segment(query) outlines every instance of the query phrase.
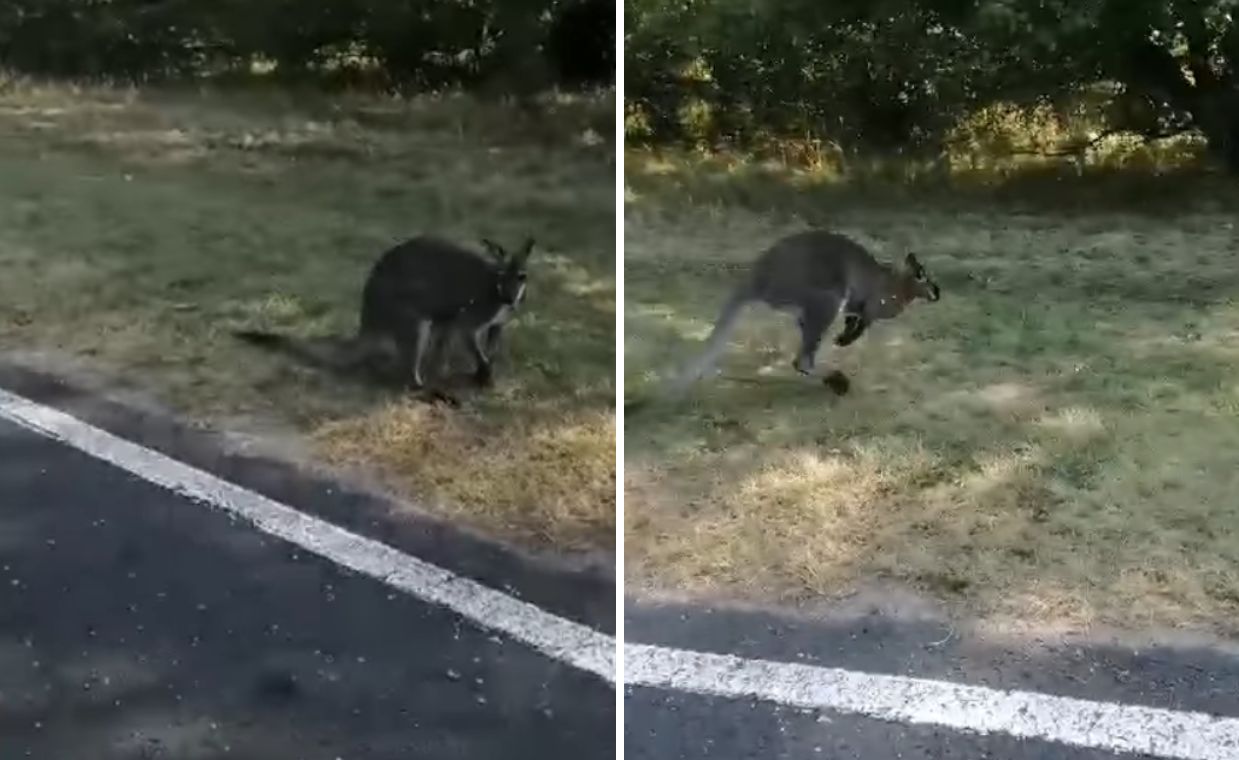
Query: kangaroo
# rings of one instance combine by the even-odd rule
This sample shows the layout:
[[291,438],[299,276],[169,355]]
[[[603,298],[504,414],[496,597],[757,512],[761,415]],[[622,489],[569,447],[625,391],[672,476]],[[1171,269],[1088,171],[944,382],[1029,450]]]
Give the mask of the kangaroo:
[[[838,315],[843,314],[846,324],[834,344],[845,347],[856,341],[874,321],[894,318],[918,297],[930,301],[940,300],[940,290],[914,255],[909,253],[901,271],[877,262],[864,247],[841,234],[818,230],[794,234],[779,240],[757,259],[748,278],[733,291],[717,320],[702,355],[671,385],[672,395],[678,395],[712,368],[722,353],[744,307],[756,301],[796,315],[801,335],[800,349],[792,364],[796,371],[806,376],[812,372],[822,337]],[[847,379],[836,371],[824,381],[840,394],[847,392]]]
[[309,363],[335,370],[372,369],[383,346],[394,342],[398,355],[397,369],[401,383],[411,391],[425,387],[423,363],[429,349],[440,349],[453,335],[464,335],[476,363],[474,379],[481,387],[493,383],[492,358],[506,323],[512,319],[525,297],[527,265],[535,240],[529,239],[513,254],[490,240],[481,241],[491,259],[447,241],[422,235],[387,250],[373,266],[363,288],[359,329],[354,338],[308,341],[269,332],[239,331],[233,335],[252,344],[283,351]]

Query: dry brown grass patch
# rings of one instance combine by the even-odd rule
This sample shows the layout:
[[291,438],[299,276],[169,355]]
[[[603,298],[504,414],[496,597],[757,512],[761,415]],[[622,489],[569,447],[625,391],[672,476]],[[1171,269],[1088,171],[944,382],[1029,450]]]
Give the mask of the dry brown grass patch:
[[851,394],[838,399],[790,371],[797,333],[791,320],[758,307],[746,312],[721,363],[721,375],[698,384],[684,403],[626,418],[626,572],[639,585],[761,600],[833,598],[878,582],[911,587],[960,613],[1037,624],[1202,627],[1226,634],[1239,633],[1239,471],[1227,458],[1238,448],[1239,277],[1233,271],[1233,220],[1207,211],[1172,218],[1110,213],[951,212],[924,202],[908,206],[822,207],[802,219],[725,205],[684,208],[649,192],[630,201],[626,229],[626,392],[636,401],[698,349],[738,271],[776,238],[811,224],[836,228],[864,242],[883,260],[914,249],[943,287],[943,299],[876,326],[848,350],[826,346],[818,360],[823,370],[841,368],[854,382]]
[[[144,390],[167,408],[233,429],[276,432],[300,445],[322,430],[324,452],[395,485],[412,502],[512,538],[606,552],[614,550],[614,150],[597,127],[612,122],[613,104],[603,97],[555,99],[535,118],[497,102],[451,96],[418,98],[224,91],[117,90],[21,85],[0,91],[0,338],[5,348],[78,359]],[[394,243],[425,232],[470,244],[483,236],[511,243],[532,234],[538,241],[526,307],[506,332],[491,392],[467,395],[463,411],[449,415],[400,404],[398,394],[308,368],[234,340],[231,329],[269,329],[302,336],[341,335],[355,331],[362,283],[377,256]]]
[[418,494],[434,511],[463,519],[486,529],[564,547],[587,548],[603,546],[614,536],[615,494],[615,415],[599,411],[511,420],[500,426],[476,414],[416,403],[391,405],[363,418],[327,424],[315,434],[329,460],[342,464],[376,467],[398,481],[403,491]]

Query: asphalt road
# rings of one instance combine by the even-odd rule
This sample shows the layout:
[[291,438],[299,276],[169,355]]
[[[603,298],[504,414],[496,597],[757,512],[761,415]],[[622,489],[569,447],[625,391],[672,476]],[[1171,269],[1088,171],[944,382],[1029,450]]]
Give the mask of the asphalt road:
[[74,450],[0,420],[0,758],[178,758],[324,759],[383,758],[604,758],[614,753],[614,692],[607,684],[365,577],[358,576]]
[[976,736],[929,726],[913,726],[848,715],[795,709],[756,701],[696,696],[654,689],[637,688],[629,691],[625,701],[626,728],[625,744],[627,760],[981,760],[1117,760],[1120,755],[1068,747],[1046,742],[1022,740],[1000,735]]
[[[1207,645],[1149,644],[1137,647],[1120,643],[1055,639],[992,641],[931,622],[912,622],[877,613],[831,619],[811,619],[773,612],[650,603],[630,598],[626,604],[625,638],[670,649],[733,655],[748,659],[845,669],[853,672],[912,677],[955,684],[1217,716],[1239,717],[1239,647],[1219,642]],[[625,688],[625,747],[628,760],[780,760],[826,758],[833,760],[976,760],[1100,760],[1157,756],[1125,754],[997,733],[982,735],[929,725],[911,725],[825,710],[809,710],[747,698],[725,698],[646,687]],[[1211,756],[1239,760],[1239,743],[1212,749]]]
[[[614,691],[603,682],[437,608],[266,535],[85,455],[0,420],[0,758],[140,758],[613,758]],[[876,613],[830,619],[628,600],[626,630],[629,640],[667,648],[900,676],[1219,716],[1239,716],[1239,646],[1141,646],[1093,641],[992,642],[930,622],[913,623]],[[0,367],[0,383],[115,433],[603,632],[614,631],[612,584],[602,575],[547,566],[437,524],[390,513],[383,501],[223,447],[213,437],[85,395],[40,377],[13,376]],[[1108,760],[1120,754],[998,734],[983,735],[741,698],[710,697],[660,688],[627,687],[625,693],[628,759],[745,758]],[[1231,760],[1226,748],[1207,755]]]

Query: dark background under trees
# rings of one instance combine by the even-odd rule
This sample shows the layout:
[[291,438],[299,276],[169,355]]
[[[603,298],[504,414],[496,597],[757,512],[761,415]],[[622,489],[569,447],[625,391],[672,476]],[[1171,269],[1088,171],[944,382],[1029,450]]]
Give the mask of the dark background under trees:
[[515,87],[550,86],[588,87],[611,84],[614,78],[615,0],[86,0],[4,0],[0,5],[0,66],[30,75],[139,82],[249,74],[259,67],[277,77],[354,83],[367,82],[414,92],[508,82]]
[[1191,132],[1205,139],[1212,161],[1236,175],[1239,169],[1239,0],[625,0],[626,114],[629,140],[651,143],[737,144],[764,139],[812,136],[827,139],[850,151],[934,151],[952,125],[969,113],[994,103],[1062,107],[1086,98],[1101,105],[1101,132],[1128,132],[1155,139]]

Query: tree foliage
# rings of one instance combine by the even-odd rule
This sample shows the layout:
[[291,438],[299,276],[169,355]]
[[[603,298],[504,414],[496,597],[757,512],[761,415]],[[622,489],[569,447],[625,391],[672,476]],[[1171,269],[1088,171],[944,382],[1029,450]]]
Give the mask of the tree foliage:
[[558,81],[592,85],[610,82],[614,74],[614,0],[6,0],[0,4],[0,64],[25,72],[55,76],[116,78],[142,80],[245,70],[257,61],[271,63],[280,74],[305,75],[332,69],[369,68],[396,83],[430,87],[474,84],[525,59],[545,58]]
[[903,149],[932,146],[963,113],[991,103],[1043,104],[1063,101],[1088,90],[1110,93],[1109,127],[1154,136],[1197,130],[1231,169],[1239,172],[1239,0],[648,0],[627,0],[627,87],[634,135],[654,140],[736,140],[768,135],[817,135],[851,148]]

